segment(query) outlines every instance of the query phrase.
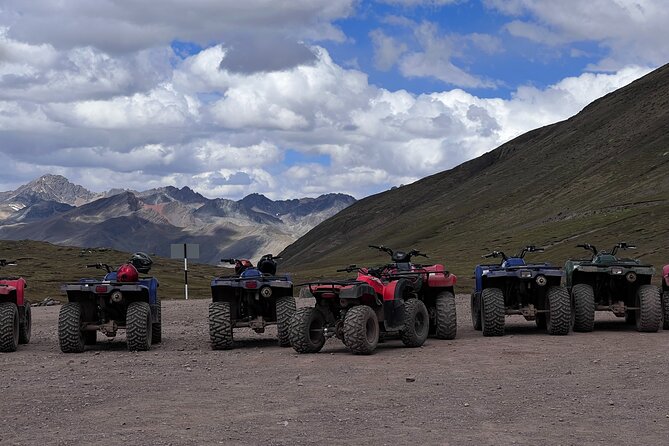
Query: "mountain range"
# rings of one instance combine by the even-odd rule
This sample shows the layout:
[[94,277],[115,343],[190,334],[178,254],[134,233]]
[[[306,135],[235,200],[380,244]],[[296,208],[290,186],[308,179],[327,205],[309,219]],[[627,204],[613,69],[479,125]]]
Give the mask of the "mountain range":
[[107,247],[130,252],[140,250],[169,257],[171,243],[200,243],[200,261],[215,264],[223,257],[241,257],[255,259],[266,253],[277,253],[317,224],[353,203],[355,198],[342,194],[328,194],[313,198],[273,201],[260,194],[251,194],[238,201],[219,198],[209,199],[187,187],[179,188],[169,186],[140,192],[118,189],[102,193],[94,193],[58,175],[45,175],[12,191],[0,192],[0,239],[15,240],[27,239],[81,247]]
[[387,257],[366,247],[370,244],[383,244],[396,249],[419,249],[431,255],[428,261],[441,263],[461,277],[461,283],[470,284],[474,266],[482,261],[481,256],[495,249],[514,255],[525,244],[546,246],[546,253],[530,255],[535,260],[546,259],[561,265],[568,257],[583,257],[588,254],[574,245],[587,242],[601,248],[610,248],[618,241],[634,242],[639,249],[624,254],[660,266],[669,263],[669,91],[669,64],[642,78],[593,102],[570,119],[528,132],[477,158],[414,183],[362,199],[314,228],[283,251],[285,268],[298,270],[303,277],[332,276],[336,268],[351,263],[367,265],[387,262]]

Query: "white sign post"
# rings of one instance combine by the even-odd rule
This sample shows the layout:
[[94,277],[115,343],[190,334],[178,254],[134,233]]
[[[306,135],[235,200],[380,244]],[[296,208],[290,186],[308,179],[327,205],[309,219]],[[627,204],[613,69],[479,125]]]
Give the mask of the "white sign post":
[[184,258],[184,283],[185,299],[188,300],[188,258],[196,259],[199,258],[199,244],[171,244],[171,258]]

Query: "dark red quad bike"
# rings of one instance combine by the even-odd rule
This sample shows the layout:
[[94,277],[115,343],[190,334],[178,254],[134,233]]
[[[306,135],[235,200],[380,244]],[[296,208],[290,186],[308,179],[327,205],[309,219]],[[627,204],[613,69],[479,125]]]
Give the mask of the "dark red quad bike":
[[662,296],[663,318],[663,330],[669,330],[669,265],[665,265],[663,268],[663,272],[662,287],[663,292]]
[[[11,352],[16,351],[18,344],[25,344],[29,343],[31,335],[31,309],[30,304],[25,298],[24,292],[27,285],[24,279],[20,277],[0,277],[0,352]],[[4,259],[0,259],[0,267],[11,266],[15,265],[17,261],[8,261]]]
[[446,270],[442,264],[423,265],[411,262],[413,257],[429,257],[417,250],[406,251],[396,251],[384,246],[369,245],[369,247],[389,254],[392,262],[381,268],[381,279],[390,282],[399,281],[399,286],[408,286],[418,299],[422,301],[428,309],[430,322],[429,327],[429,335],[438,339],[455,339],[457,331],[457,323],[454,287],[458,277]]
[[233,349],[233,328],[247,327],[252,329],[257,333],[264,333],[266,326],[277,325],[279,346],[290,347],[289,332],[289,324],[295,312],[295,300],[293,296],[293,284],[289,275],[276,275],[277,265],[275,261],[279,257],[269,254],[262,257],[255,268],[249,260],[235,259],[224,259],[220,260],[235,265],[235,275],[214,278],[211,283],[212,301],[209,307],[209,327],[211,343],[214,350]]
[[107,272],[102,279],[88,278],[62,285],[61,290],[67,294],[68,302],[62,306],[59,313],[58,330],[60,348],[63,353],[82,353],[86,346],[96,344],[98,331],[110,338],[115,337],[118,330],[125,330],[128,351],[145,351],[162,340],[161,302],[157,292],[159,284],[155,277],[140,277],[138,273],[147,274],[151,267],[152,262],[149,256],[143,253],[135,253],[129,261],[115,270],[105,263],[98,263],[85,266],[89,268],[103,269]]
[[408,279],[383,280],[380,269],[359,268],[353,264],[337,272],[350,272],[357,271],[357,279],[322,281],[302,284],[316,300],[316,307],[304,307],[297,310],[290,326],[290,343],[298,353],[315,353],[321,350],[327,338],[336,336],[355,354],[371,354],[378,345],[380,334],[398,334],[406,347],[420,347],[428,337],[429,323],[429,314],[425,305],[416,295]]

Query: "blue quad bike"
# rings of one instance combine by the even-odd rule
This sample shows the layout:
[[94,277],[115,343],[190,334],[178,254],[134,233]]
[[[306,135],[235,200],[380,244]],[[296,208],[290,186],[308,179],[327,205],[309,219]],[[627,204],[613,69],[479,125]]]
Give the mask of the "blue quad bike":
[[224,258],[222,262],[235,265],[235,275],[216,277],[211,281],[212,299],[209,308],[209,326],[211,345],[214,350],[233,349],[233,329],[244,327],[253,329],[257,333],[264,333],[266,326],[277,325],[279,346],[290,347],[290,322],[296,312],[296,305],[293,293],[293,283],[289,275],[276,275],[277,265],[276,261],[279,257],[268,254],[261,258],[256,267],[247,259]]
[[474,329],[482,331],[484,336],[500,336],[504,335],[505,315],[523,315],[527,321],[534,320],[538,328],[546,329],[550,335],[568,335],[574,322],[569,292],[560,284],[564,274],[561,268],[547,263],[526,263],[524,257],[526,253],[542,252],[544,249],[532,245],[524,247],[515,257],[509,257],[500,251],[494,251],[483,258],[502,258],[501,264],[478,264],[475,269],[475,289],[471,296],[471,312]]
[[106,273],[102,279],[86,278],[62,285],[60,289],[67,294],[68,302],[61,307],[58,324],[59,345],[63,353],[79,353],[84,351],[86,345],[92,345],[96,343],[98,331],[111,338],[115,337],[119,330],[126,330],[128,351],[145,351],[150,349],[152,344],[160,343],[162,339],[161,314],[161,302],[157,292],[159,284],[155,277],[139,277],[138,273],[148,274],[152,262],[146,254],[136,253],[130,261],[115,270],[105,263],[89,264],[87,268],[105,269]]
[[652,265],[642,263],[636,259],[617,257],[618,250],[636,249],[633,245],[620,241],[610,251],[598,250],[594,245],[586,244],[576,245],[592,253],[588,259],[571,259],[566,262],[567,285],[570,290],[574,307],[575,319],[574,331],[589,332],[594,329],[595,311],[609,311],[618,317],[624,317],[627,323],[634,325],[639,332],[657,332],[662,325],[662,298],[660,289],[650,283],[655,270]]

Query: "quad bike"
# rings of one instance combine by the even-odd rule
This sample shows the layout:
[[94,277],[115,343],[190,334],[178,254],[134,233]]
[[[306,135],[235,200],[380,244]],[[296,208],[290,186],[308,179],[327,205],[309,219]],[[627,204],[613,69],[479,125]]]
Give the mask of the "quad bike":
[[561,268],[545,263],[526,263],[524,257],[526,253],[543,252],[544,249],[530,245],[525,247],[515,257],[509,257],[500,251],[494,251],[483,258],[502,258],[501,264],[484,264],[475,266],[475,289],[471,296],[471,312],[474,329],[482,331],[484,336],[503,336],[506,315],[522,315],[527,320],[534,320],[538,328],[546,329],[550,335],[567,335],[570,331],[573,321],[570,298],[567,289],[560,285],[564,273]]
[[[0,352],[9,352],[16,351],[18,344],[25,344],[29,343],[31,335],[31,307],[29,302],[25,298],[25,289],[27,286],[25,279],[21,277],[0,277]],[[16,261],[9,261],[4,259],[0,259],[0,268],[7,266],[11,266],[16,265]]]
[[220,261],[235,265],[235,276],[216,277],[211,281],[212,301],[209,307],[209,329],[212,348],[216,350],[233,348],[233,328],[248,327],[259,333],[263,333],[266,326],[277,325],[279,345],[283,347],[290,346],[289,331],[289,324],[295,312],[295,300],[293,296],[293,284],[289,275],[276,275],[277,266],[276,261],[279,257],[269,254],[262,257],[255,268],[250,261],[243,259],[226,258]]
[[570,290],[574,308],[575,320],[574,331],[589,332],[594,328],[595,311],[610,311],[619,317],[624,317],[628,323],[635,324],[639,332],[657,332],[661,325],[662,313],[662,302],[659,288],[650,284],[655,269],[650,265],[641,264],[639,260],[616,257],[618,250],[635,249],[635,246],[620,242],[614,246],[610,252],[599,250],[594,246],[587,243],[576,245],[591,252],[591,258],[584,260],[568,260],[565,265],[567,277],[567,286]]
[[669,265],[665,265],[663,269],[662,289],[663,291],[662,297],[663,317],[663,330],[669,330]]
[[424,265],[412,263],[412,257],[429,257],[415,249],[408,252],[396,251],[384,246],[369,245],[369,247],[386,253],[390,255],[392,263],[388,264],[381,268],[381,277],[383,281],[393,282],[402,279],[406,279],[416,295],[427,307],[429,314],[429,335],[439,339],[455,339],[457,331],[457,323],[454,286],[458,278],[444,269],[443,264]]
[[130,351],[142,351],[149,350],[152,344],[162,342],[161,303],[157,293],[158,281],[155,277],[139,277],[139,273],[147,274],[151,268],[152,262],[148,255],[136,252],[129,261],[115,270],[105,263],[89,264],[86,268],[104,269],[106,273],[103,279],[87,278],[63,285],[60,289],[67,294],[68,302],[62,306],[59,314],[58,331],[61,351],[65,353],[76,353],[83,352],[86,345],[92,345],[96,343],[98,331],[111,338],[115,337],[119,329],[126,330],[127,346]]
[[357,271],[357,277],[353,279],[321,281],[302,284],[316,300],[315,307],[300,308],[296,312],[290,328],[290,341],[294,349],[299,353],[315,353],[321,350],[327,338],[336,336],[355,354],[371,354],[378,345],[380,334],[399,334],[404,345],[408,347],[419,347],[426,341],[429,329],[429,313],[424,303],[418,298],[410,280],[406,278],[384,280],[381,269],[359,268],[354,264],[336,271],[349,273]]

